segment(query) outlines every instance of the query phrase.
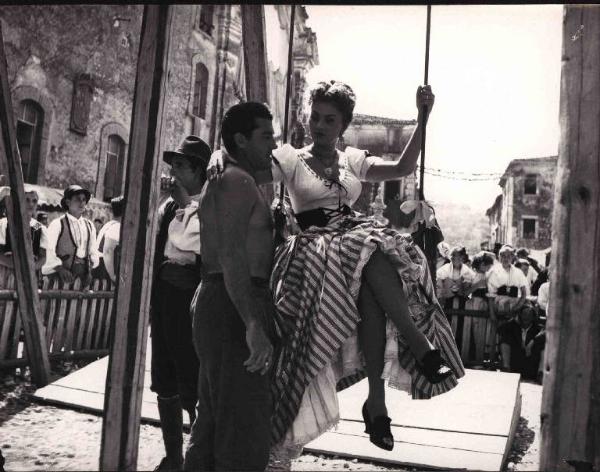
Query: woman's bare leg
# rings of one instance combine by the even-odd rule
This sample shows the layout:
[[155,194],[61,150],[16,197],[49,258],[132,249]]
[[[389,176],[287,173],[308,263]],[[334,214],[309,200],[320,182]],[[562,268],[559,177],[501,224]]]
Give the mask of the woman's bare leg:
[[386,340],[386,320],[384,311],[377,302],[371,288],[367,283],[362,283],[358,301],[358,308],[361,315],[361,321],[358,327],[359,342],[365,359],[369,386],[369,393],[367,401],[368,410],[372,419],[381,415],[387,416],[387,409],[385,403],[385,390],[384,381],[381,377],[384,366],[384,356]]
[[402,288],[402,283],[394,267],[380,250],[375,250],[363,271],[363,276],[368,284],[378,304],[397,327],[400,333],[406,340],[412,352],[417,359],[421,360],[426,353],[434,348],[427,338],[416,326],[409,311],[407,301]]

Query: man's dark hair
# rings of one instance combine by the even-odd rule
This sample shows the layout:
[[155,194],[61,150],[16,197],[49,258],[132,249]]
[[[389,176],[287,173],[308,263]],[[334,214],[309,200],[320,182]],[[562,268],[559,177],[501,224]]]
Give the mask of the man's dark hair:
[[118,217],[122,216],[124,209],[124,204],[125,204],[123,195],[119,196],[111,199],[110,201],[112,212],[114,217]]
[[258,127],[256,120],[261,119],[273,120],[273,116],[267,106],[261,103],[255,102],[243,102],[235,105],[228,109],[224,116],[221,127],[221,134],[224,145],[227,151],[230,155],[234,155],[238,150],[234,138],[235,133],[242,133],[246,138],[250,139],[253,130]]

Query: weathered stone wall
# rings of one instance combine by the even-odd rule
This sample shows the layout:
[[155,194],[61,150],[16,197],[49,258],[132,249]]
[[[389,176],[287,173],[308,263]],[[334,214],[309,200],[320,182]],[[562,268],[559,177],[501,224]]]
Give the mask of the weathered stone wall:
[[[49,109],[45,109],[45,118],[51,120],[45,153],[41,158],[41,167],[38,183],[60,189],[75,182],[94,191],[99,168],[100,136],[102,127],[107,123],[116,122],[129,129],[141,23],[142,7],[130,5],[28,5],[23,6],[4,6],[0,11],[3,28],[9,75],[15,110],[19,107],[15,98],[36,98],[35,93],[44,98]],[[87,133],[83,136],[69,130],[74,80],[81,73],[91,74],[94,86]],[[114,18],[122,18],[116,27]]]
[[[38,184],[63,189],[67,184],[77,183],[88,188],[101,200],[104,180],[106,145],[101,138],[106,135],[108,129],[119,129],[127,144],[130,125],[143,9],[141,5],[25,5],[4,7],[0,10],[14,107],[17,112],[20,100],[32,99],[41,105],[45,114]],[[241,9],[239,5],[215,5],[212,34],[203,31],[197,26],[202,6],[182,4],[174,7],[169,56],[168,78],[164,108],[162,149],[176,148],[186,134],[197,134],[214,147],[220,146],[219,126],[224,112],[232,105],[245,98],[241,39],[242,35]],[[75,78],[83,73],[89,74],[94,85],[87,132],[84,136],[70,130],[71,111]],[[285,93],[285,78],[280,69],[274,71],[271,63],[269,78],[270,94],[276,127],[282,122]],[[208,71],[206,113],[203,119],[192,114],[196,65],[200,61]],[[284,37],[289,24],[277,26],[279,36]],[[305,24],[305,14],[296,21]],[[297,54],[311,55],[301,48]],[[169,167],[162,163],[162,170],[167,172]],[[278,46],[287,51],[287,44]]]
[[[513,171],[514,188],[513,193],[513,217],[512,222],[513,232],[516,236],[513,242],[516,247],[526,247],[530,249],[545,249],[551,246],[551,239],[554,186],[554,180],[556,169],[555,161],[551,162],[545,160],[537,163],[520,167]],[[538,234],[537,239],[523,239],[522,220],[523,216],[537,216]],[[537,183],[538,191],[536,195],[524,195],[524,184],[526,174],[539,174]]]

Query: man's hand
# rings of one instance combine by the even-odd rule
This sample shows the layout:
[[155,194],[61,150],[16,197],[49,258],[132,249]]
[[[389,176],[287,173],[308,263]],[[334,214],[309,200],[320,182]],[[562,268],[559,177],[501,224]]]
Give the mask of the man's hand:
[[253,322],[247,326],[246,335],[246,341],[250,352],[250,356],[244,363],[244,364],[249,372],[259,372],[262,376],[267,372],[271,366],[273,361],[272,359],[273,347],[262,327],[255,322]]
[[63,284],[69,284],[73,282],[73,274],[68,270],[62,266],[59,266],[56,270]]

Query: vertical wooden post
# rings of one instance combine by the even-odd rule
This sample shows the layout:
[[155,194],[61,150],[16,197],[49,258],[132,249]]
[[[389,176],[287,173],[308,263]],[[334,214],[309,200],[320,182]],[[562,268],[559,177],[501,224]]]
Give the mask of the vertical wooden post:
[[2,129],[0,143],[0,173],[8,175],[12,198],[7,198],[7,210],[10,238],[12,247],[18,304],[25,336],[25,343],[33,381],[39,386],[45,386],[50,380],[50,366],[43,325],[39,316],[40,308],[34,265],[32,242],[28,217],[25,210],[25,197],[21,161],[17,146],[12,104],[2,30],[0,23],[0,123]]
[[269,99],[268,92],[267,61],[266,42],[264,18],[264,9],[263,5],[257,4],[241,4],[242,22],[242,31],[244,55],[245,74],[246,86],[246,94],[248,101],[254,101],[264,103],[268,103]]
[[565,6],[563,29],[561,92],[560,113],[561,135],[554,201],[552,259],[552,268],[542,404],[541,453],[540,470],[600,470],[600,172],[600,6]]
[[100,463],[100,470],[136,470],[141,407],[143,389],[148,317],[156,230],[159,183],[159,154],[161,147],[162,116],[167,80],[168,53],[173,7],[161,4],[144,6],[131,127],[125,190],[126,205],[121,228],[121,261],[111,328],[112,339],[106,385]]

